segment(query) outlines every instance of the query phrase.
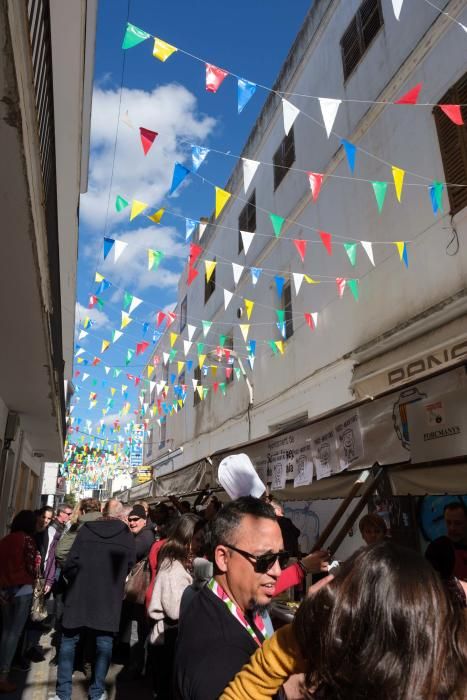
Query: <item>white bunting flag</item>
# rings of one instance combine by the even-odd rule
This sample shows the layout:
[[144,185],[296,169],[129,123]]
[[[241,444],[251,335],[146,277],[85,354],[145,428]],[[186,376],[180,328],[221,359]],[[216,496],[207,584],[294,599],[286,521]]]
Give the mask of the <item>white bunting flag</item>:
[[187,356],[191,348],[192,344],[192,342],[190,341],[184,340],[184,351],[185,357]]
[[237,285],[239,281],[244,268],[245,267],[236,263],[232,263],[233,274],[235,285]]
[[131,315],[132,311],[138,307],[142,302],[142,300],[134,296],[133,297],[130,306],[128,310],[129,315]]
[[403,3],[403,0],[392,0],[392,4],[395,17],[399,22],[400,16],[400,15]]
[[108,375],[110,371],[111,368],[107,366],[105,366],[104,369],[105,369],[105,373]]
[[224,290],[224,302],[225,310],[226,310],[233,296],[233,293],[225,289]]
[[153,381],[149,381],[150,389],[150,394],[151,396],[156,386],[156,382]]
[[83,373],[83,382],[86,381],[86,380],[90,375],[86,373]]
[[243,164],[244,191],[246,194],[260,164],[260,162],[253,160],[242,158]]
[[318,312],[312,312],[311,315],[315,328],[317,327],[318,321]]
[[88,335],[87,331],[81,329],[79,335],[78,340],[80,340],[87,336]]
[[296,118],[300,112],[300,110],[289,102],[283,98],[282,100],[283,110],[283,115],[284,129],[287,136],[290,130],[291,129]]
[[119,258],[128,245],[127,243],[123,241],[115,240],[114,249],[114,262],[116,263]]
[[293,277],[296,295],[298,296],[304,277],[304,274],[298,273],[293,273]]
[[196,330],[196,326],[194,326],[189,324],[187,325],[188,335],[188,339],[191,341]]
[[79,357],[81,354],[85,353],[85,350],[83,348],[79,348],[77,352],[75,353],[75,357]]
[[339,107],[341,103],[341,100],[329,98],[319,98],[322,115],[328,138],[330,136],[337,114]]
[[199,225],[199,239],[200,241],[206,229],[207,225],[208,224],[204,222],[200,222]]
[[373,266],[375,266],[374,258],[373,253],[372,244],[371,242],[361,241],[361,243]]
[[114,343],[118,341],[119,339],[123,334],[121,331],[117,330],[116,329],[113,333],[113,341]]
[[241,231],[240,231],[242,239],[243,246],[245,254],[247,254],[255,234],[253,232]]
[[167,365],[169,358],[169,353],[164,352],[163,355],[163,359],[164,365]]
[[192,378],[193,390],[196,391],[198,383],[198,379]]
[[130,128],[133,129],[135,128],[130,118],[128,110],[127,109],[124,115],[120,120]]

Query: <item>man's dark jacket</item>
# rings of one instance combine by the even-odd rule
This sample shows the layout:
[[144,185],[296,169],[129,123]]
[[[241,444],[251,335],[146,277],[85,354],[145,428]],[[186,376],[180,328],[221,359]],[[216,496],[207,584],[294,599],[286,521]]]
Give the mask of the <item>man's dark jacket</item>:
[[70,629],[84,627],[107,632],[118,632],[125,580],[135,561],[135,548],[134,537],[130,532],[126,524],[116,519],[110,519],[85,523],[78,532],[63,569],[63,574],[69,585],[66,593],[63,620],[63,627]]
[[151,548],[152,544],[154,544],[154,530],[152,524],[147,525],[135,535],[134,534],[136,549],[136,561],[139,561],[148,555]]
[[174,697],[178,700],[216,700],[232,679],[250,659],[252,655],[259,647],[243,626],[229,611],[226,605],[205,586],[193,599],[185,613],[180,620],[175,662]]

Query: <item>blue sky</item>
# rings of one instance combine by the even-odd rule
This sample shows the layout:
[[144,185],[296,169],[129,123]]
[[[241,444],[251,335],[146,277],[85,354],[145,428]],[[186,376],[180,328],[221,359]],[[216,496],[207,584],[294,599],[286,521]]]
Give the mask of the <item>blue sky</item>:
[[[166,215],[160,228],[141,216],[129,223],[128,208],[118,215],[115,211],[115,195],[147,201],[154,209],[165,205],[190,219],[209,216],[213,208],[213,192],[196,178],[180,190],[176,198],[166,199],[175,159],[191,165],[189,142],[239,154],[267,96],[260,88],[241,114],[237,115],[237,80],[228,77],[215,95],[205,92],[205,65],[178,52],[163,63],[153,58],[151,39],[123,53],[121,47],[128,10],[128,0],[100,0],[97,31],[89,190],[81,199],[77,299],[77,324],[88,315],[94,323],[87,336],[77,343],[87,351],[80,356],[90,364],[75,364],[80,400],[74,409],[75,427],[79,418],[82,428],[87,418],[97,425],[111,396],[110,387],[117,389],[105,421],[111,423],[123,405],[122,383],[128,386],[128,401],[136,408],[138,391],[126,377],[127,371],[135,376],[141,373],[148,358],[149,350],[125,367],[126,351],[142,340],[151,342],[156,310],[168,308],[176,299],[176,284],[186,256],[184,220]],[[276,0],[238,0],[234,3],[223,3],[210,0],[186,0],[164,3],[153,0],[131,0],[129,21],[151,34],[253,82],[271,86],[311,4],[310,0],[293,0],[287,3]],[[113,330],[120,329],[124,290],[145,301],[131,314],[134,319],[120,339],[101,355],[102,339],[111,340]],[[207,179],[224,186],[236,160],[211,153],[202,167]],[[129,245],[116,264],[111,262],[113,253],[103,262],[103,235],[125,240]],[[96,270],[113,284],[99,296],[104,304],[101,311],[87,310],[90,295],[95,293],[98,285],[94,281]],[[178,254],[178,258],[164,259],[157,272],[147,272],[147,247]],[[159,135],[148,155],[144,157],[139,138],[139,126],[157,131]],[[135,129],[117,121],[123,68],[123,79],[120,109],[121,118],[127,113]],[[89,410],[89,392],[96,392],[97,406]],[[102,359],[98,367],[90,366],[94,355]],[[118,123],[113,177],[111,166]],[[123,371],[118,378],[113,376],[115,367]],[[151,323],[143,337],[143,322]],[[90,374],[84,383],[83,372]],[[112,368],[107,375],[103,366]]]

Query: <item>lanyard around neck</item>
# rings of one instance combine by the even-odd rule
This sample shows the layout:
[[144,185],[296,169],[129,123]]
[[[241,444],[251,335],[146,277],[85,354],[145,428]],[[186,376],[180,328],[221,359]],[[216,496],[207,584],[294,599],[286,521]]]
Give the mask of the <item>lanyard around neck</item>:
[[[221,600],[224,602],[230,612],[245,629],[254,640],[258,646],[261,646],[264,640],[268,636],[264,621],[260,615],[255,616],[253,621],[256,629],[254,629],[247,619],[242,611],[230,598],[221,586],[212,578],[207,585],[210,590]],[[258,632],[262,636],[263,640],[258,636]]]

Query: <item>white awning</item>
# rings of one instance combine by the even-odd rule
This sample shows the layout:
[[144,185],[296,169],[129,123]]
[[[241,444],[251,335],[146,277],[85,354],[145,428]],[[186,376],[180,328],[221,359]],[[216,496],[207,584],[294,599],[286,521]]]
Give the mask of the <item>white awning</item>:
[[153,483],[154,487],[152,495],[158,497],[163,497],[172,495],[181,496],[202,490],[209,485],[214,486],[216,485],[212,478],[212,470],[211,465],[206,459],[179,470],[170,473],[160,477],[156,476]]

